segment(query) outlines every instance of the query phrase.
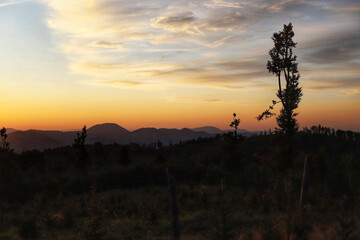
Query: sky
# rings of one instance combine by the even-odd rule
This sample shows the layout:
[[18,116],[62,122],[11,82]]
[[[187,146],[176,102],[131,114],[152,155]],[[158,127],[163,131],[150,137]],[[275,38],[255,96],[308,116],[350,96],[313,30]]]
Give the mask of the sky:
[[360,131],[360,2],[356,0],[250,0],[246,1],[236,0],[76,0],[0,0],[0,73],[1,94],[0,125],[18,129],[80,129],[85,123],[88,127],[99,123],[114,122],[128,129],[135,129],[143,127],[186,128],[210,126],[228,130],[234,111],[241,120],[239,128],[251,130],[273,129],[276,125],[275,118],[259,122],[255,118],[276,99],[277,79],[267,71],[268,51],[274,46],[271,37],[273,33],[282,30],[283,24],[293,23],[295,35],[294,41],[298,43],[294,51],[298,58],[301,85],[304,95],[297,111],[300,127],[319,125]]

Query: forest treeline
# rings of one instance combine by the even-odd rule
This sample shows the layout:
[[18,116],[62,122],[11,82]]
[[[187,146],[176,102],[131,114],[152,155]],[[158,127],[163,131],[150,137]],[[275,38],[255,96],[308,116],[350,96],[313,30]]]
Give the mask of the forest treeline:
[[[2,151],[0,165],[0,212],[0,239],[171,239],[169,194],[166,168],[172,168],[175,174],[180,222],[180,230],[182,239],[288,239],[287,236],[307,236],[300,239],[357,239],[359,214],[360,158],[360,133],[333,129],[320,126],[316,126],[297,132],[294,138],[291,166],[284,164],[285,138],[280,134],[265,132],[256,136],[244,137],[230,133],[209,138],[201,138],[164,147],[160,142],[147,145],[130,144],[126,145],[96,143],[92,145],[86,145],[86,132],[77,136],[73,146],[63,147],[41,151],[27,151],[19,154],[9,151]],[[305,157],[310,157],[310,173],[305,210],[299,209],[300,194]],[[299,225],[299,213],[306,221]],[[92,229],[100,235],[91,235]],[[226,227],[220,219],[226,219]],[[348,238],[339,238],[345,234]]]

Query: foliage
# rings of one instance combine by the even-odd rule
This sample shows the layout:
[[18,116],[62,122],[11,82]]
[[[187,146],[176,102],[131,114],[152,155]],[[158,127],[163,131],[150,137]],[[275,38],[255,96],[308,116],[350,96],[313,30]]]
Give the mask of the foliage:
[[81,132],[77,132],[77,136],[74,140],[73,146],[78,152],[78,159],[79,157],[78,165],[84,164],[87,160],[87,154],[85,146],[85,143],[87,135],[87,131],[86,126],[84,126]]
[[261,223],[259,231],[262,240],[271,240],[280,239],[282,238],[280,230],[278,228],[280,227],[276,225],[275,221],[271,219],[267,219],[267,220]]
[[213,216],[210,220],[211,229],[204,234],[208,238],[206,239],[217,240],[230,240],[234,239],[237,235],[232,226],[230,220],[231,222],[231,217],[232,215],[229,206],[227,206],[224,193],[224,188],[223,183],[218,193],[218,199],[215,208],[215,216]]
[[[84,169],[78,169],[76,162],[71,157],[75,147],[70,146],[42,151],[27,151],[20,154],[11,152],[0,157],[0,212],[0,238],[5,235],[12,239],[22,229],[23,235],[36,233],[41,239],[54,239],[55,234],[59,239],[74,239],[78,229],[84,226],[81,233],[90,232],[93,226],[99,226],[109,239],[166,239],[170,234],[168,193],[165,167],[172,167],[177,173],[177,191],[182,238],[205,239],[202,232],[209,232],[215,238],[215,228],[220,232],[243,233],[250,229],[258,239],[284,237],[287,224],[281,221],[291,214],[291,233],[301,238],[318,229],[331,233],[326,240],[336,236],[334,225],[339,225],[337,218],[342,210],[339,203],[346,198],[346,210],[359,214],[360,170],[360,133],[333,129],[322,126],[314,126],[298,132],[293,136],[296,147],[293,152],[293,160],[285,172],[292,187],[285,191],[281,183],[282,179],[277,177],[281,164],[278,149],[286,142],[278,140],[281,136],[276,134],[234,138],[233,133],[188,141],[170,146],[164,145],[160,148],[132,144],[128,145],[106,144],[85,145],[90,161],[83,164]],[[302,222],[298,215],[297,210],[301,184],[304,156],[308,154],[312,155],[308,194],[308,206],[311,210]],[[219,198],[218,185],[223,178],[227,188],[223,206]],[[119,156],[125,146],[128,150],[127,154],[132,161],[125,164],[119,164]],[[88,194],[89,187],[96,184],[97,192],[94,196],[93,209]],[[356,217],[353,231],[351,237],[356,237],[358,225]],[[35,223],[28,229],[24,226],[30,221]],[[31,214],[24,214],[26,209],[32,209]],[[96,219],[102,219],[100,225],[96,225]],[[273,220],[267,225],[267,220]]]
[[105,208],[104,204],[103,199],[99,198],[96,195],[96,191],[94,186],[92,186],[91,189],[91,195],[90,200],[88,206],[88,217],[85,224],[85,228],[83,234],[83,236],[84,240],[99,240],[103,239],[106,235],[105,220],[108,214],[108,210]]
[[24,216],[20,219],[19,223],[19,228],[18,232],[21,238],[26,240],[27,239],[31,240],[34,239],[38,239],[40,234],[40,231],[38,225],[37,227],[36,219],[32,217]]
[[351,214],[346,214],[344,211],[340,216],[336,216],[336,221],[333,225],[332,228],[332,232],[333,236],[332,239],[337,240],[353,240],[358,239],[359,236],[356,235],[357,225],[356,218]]

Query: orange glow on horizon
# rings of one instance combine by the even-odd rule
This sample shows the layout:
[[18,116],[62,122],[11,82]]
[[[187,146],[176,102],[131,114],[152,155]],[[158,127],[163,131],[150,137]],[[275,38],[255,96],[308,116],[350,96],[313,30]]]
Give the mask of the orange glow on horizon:
[[[194,107],[186,109],[178,110],[168,107],[155,110],[148,109],[127,111],[111,111],[111,109],[102,108],[101,115],[89,109],[78,112],[75,111],[76,114],[67,114],[65,110],[61,111],[53,109],[52,111],[24,112],[20,115],[18,111],[13,110],[11,115],[7,115],[2,124],[6,127],[14,128],[20,130],[34,129],[45,130],[60,130],[79,129],[84,125],[91,126],[102,123],[115,123],[127,129],[132,130],[145,127],[166,128],[192,128],[206,126],[213,126],[222,129],[230,129],[229,124],[232,120],[232,113],[236,112],[238,116],[241,120],[239,128],[250,130],[263,130],[274,129],[276,125],[275,117],[259,122],[254,118],[263,110],[259,107],[250,109],[240,108],[236,111],[236,106],[223,106],[220,105],[216,108],[198,108]],[[349,104],[336,104],[324,106],[302,106],[298,109],[299,115],[297,118],[301,128],[307,126],[317,125],[319,124],[330,127],[360,131],[358,124],[360,117],[360,103],[356,106]]]
[[[224,5],[223,1],[211,1],[205,4],[201,1],[183,0],[180,5],[177,1],[159,1],[158,10],[148,11],[154,8],[153,1],[143,1],[140,7],[135,1],[128,1],[120,6],[116,1],[83,0],[75,1],[54,0],[50,1],[14,1],[10,4],[0,4],[0,24],[4,38],[0,38],[1,122],[1,126],[23,130],[30,129],[57,130],[79,129],[84,125],[91,126],[102,123],[116,123],[127,129],[136,129],[144,127],[169,128],[191,128],[205,126],[212,126],[228,130],[234,111],[241,118],[240,128],[251,130],[267,130],[276,128],[275,118],[259,122],[255,119],[276,98],[277,86],[276,77],[267,72],[266,65],[269,58],[268,51],[274,45],[270,37],[288,21],[288,11],[282,12],[281,4],[269,5],[268,11],[276,11],[276,20],[269,14],[259,15],[259,6],[254,2]],[[330,127],[360,131],[360,115],[359,54],[353,54],[354,44],[358,38],[358,19],[346,3],[330,3],[313,6],[320,11],[307,11],[308,8],[298,9],[292,20],[295,34],[294,39],[298,44],[294,52],[297,56],[301,77],[299,81],[304,93],[298,110],[300,127],[320,124]],[[239,18],[238,11],[250,16],[240,21],[227,21]],[[339,9],[343,14],[323,14],[330,9]],[[341,56],[337,56],[335,49],[339,49]],[[280,106],[274,111],[279,112]]]

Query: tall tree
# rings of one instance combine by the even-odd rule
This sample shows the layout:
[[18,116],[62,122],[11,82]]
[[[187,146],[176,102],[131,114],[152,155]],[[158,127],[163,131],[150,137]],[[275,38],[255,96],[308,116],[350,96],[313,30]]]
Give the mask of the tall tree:
[[301,100],[302,95],[302,89],[299,85],[299,80],[300,76],[298,69],[297,56],[292,53],[297,44],[293,41],[294,33],[292,23],[287,24],[285,24],[282,31],[273,34],[272,39],[274,43],[274,47],[269,51],[270,59],[267,64],[267,68],[269,72],[276,75],[278,83],[278,87],[277,96],[280,101],[273,100],[272,105],[256,118],[260,121],[276,115],[272,110],[277,103],[282,103],[282,108],[280,113],[277,117],[278,131],[285,133],[288,135],[293,135],[298,129],[298,124],[295,117],[299,114],[294,112]]

